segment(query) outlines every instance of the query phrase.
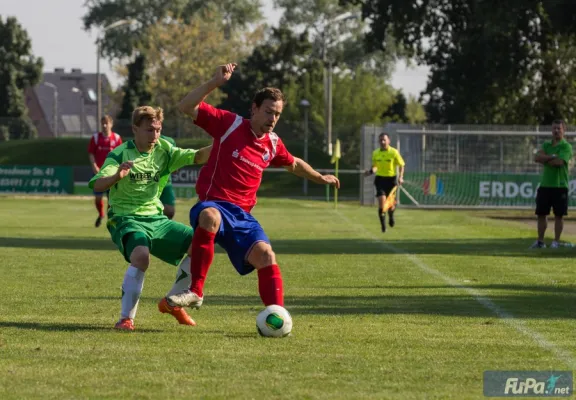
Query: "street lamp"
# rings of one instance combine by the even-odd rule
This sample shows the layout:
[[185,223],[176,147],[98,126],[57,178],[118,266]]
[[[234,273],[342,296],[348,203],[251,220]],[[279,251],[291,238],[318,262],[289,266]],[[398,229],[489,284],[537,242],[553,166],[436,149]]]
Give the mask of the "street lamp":
[[84,95],[83,91],[77,87],[73,87],[71,92],[79,93],[81,100],[81,137],[85,136],[84,135],[84,128],[85,114]]
[[[102,84],[100,70],[101,41],[103,37],[99,36],[96,41],[97,49],[97,124],[100,124],[102,117],[102,102],[101,98],[102,92]],[[133,23],[133,20],[122,19],[111,24],[107,26],[102,29],[102,34],[109,30],[117,28],[124,25]]]
[[43,86],[44,85],[53,89],[54,93],[54,97],[52,124],[53,133],[55,137],[58,137],[58,91],[57,86],[51,83],[47,82],[43,82]]
[[[308,140],[309,120],[309,116],[310,102],[303,98],[300,102],[300,106],[304,113],[303,130],[304,128],[304,161],[308,164]],[[303,192],[306,197],[308,194],[308,180],[304,178],[303,185]]]
[[333,69],[334,67],[333,62],[328,53],[330,49],[330,45],[335,45],[342,41],[345,36],[335,37],[334,30],[340,24],[344,24],[352,20],[359,20],[362,15],[358,12],[346,12],[327,20],[322,27],[321,32],[317,27],[316,30],[319,34],[321,42],[321,57],[323,64],[323,76],[325,120],[325,133],[326,149],[329,155],[332,156],[332,104]]

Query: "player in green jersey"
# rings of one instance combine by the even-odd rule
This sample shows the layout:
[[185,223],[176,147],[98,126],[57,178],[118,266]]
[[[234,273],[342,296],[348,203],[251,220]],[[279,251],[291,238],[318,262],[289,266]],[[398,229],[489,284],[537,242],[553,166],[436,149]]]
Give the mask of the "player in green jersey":
[[[142,290],[145,273],[150,263],[150,254],[179,268],[174,285],[168,295],[182,291],[190,285],[190,260],[187,254],[193,235],[192,228],[169,219],[163,213],[163,207],[160,196],[172,172],[186,165],[206,163],[209,155],[210,146],[199,150],[178,148],[161,137],[163,109],[144,106],[135,109],[132,116],[132,127],[135,139],[122,144],[109,153],[101,169],[90,181],[89,186],[98,192],[110,190],[107,228],[116,246],[130,264],[126,272],[122,287],[121,316],[114,328],[134,331],[134,319]],[[182,324],[195,326],[195,323],[182,308],[170,305],[164,297],[157,306],[161,312],[171,314]]]

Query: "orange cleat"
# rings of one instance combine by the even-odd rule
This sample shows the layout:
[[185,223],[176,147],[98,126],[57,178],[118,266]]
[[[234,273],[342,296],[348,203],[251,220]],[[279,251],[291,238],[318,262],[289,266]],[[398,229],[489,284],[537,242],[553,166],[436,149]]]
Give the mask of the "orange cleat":
[[168,302],[166,298],[162,298],[158,304],[158,308],[161,313],[167,313],[171,315],[176,318],[179,323],[183,325],[196,326],[195,322],[186,312],[182,307],[176,306],[171,306]]
[[134,331],[135,329],[134,324],[132,319],[128,318],[125,318],[120,320],[120,321],[116,323],[114,328],[118,330],[130,331]]

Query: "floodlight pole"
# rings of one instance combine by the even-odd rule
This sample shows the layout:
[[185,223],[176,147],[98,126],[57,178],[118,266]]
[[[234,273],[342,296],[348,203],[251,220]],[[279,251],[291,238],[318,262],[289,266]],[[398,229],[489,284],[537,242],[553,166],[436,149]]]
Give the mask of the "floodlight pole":
[[[99,36],[96,41],[97,53],[97,64],[96,68],[97,72],[97,121],[98,127],[101,122],[102,116],[102,81],[100,71],[101,47],[101,41],[103,37]],[[133,23],[133,20],[122,19],[103,28],[102,31],[104,33],[109,30],[117,28],[124,25]]]
[[[310,102],[305,99],[300,100],[300,105],[303,110],[304,114],[303,128],[304,130],[304,153],[303,157],[305,162],[308,163],[308,144],[309,118],[309,114]],[[308,196],[308,180],[304,178],[303,183],[303,192],[304,196]]]

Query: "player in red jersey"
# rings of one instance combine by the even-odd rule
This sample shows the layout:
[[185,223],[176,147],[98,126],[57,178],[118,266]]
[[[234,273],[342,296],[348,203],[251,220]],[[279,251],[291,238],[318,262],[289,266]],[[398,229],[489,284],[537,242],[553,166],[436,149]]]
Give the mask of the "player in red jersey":
[[195,231],[190,249],[192,282],[190,289],[168,297],[168,301],[175,306],[201,307],[204,295],[203,289],[208,270],[213,260],[215,243],[224,248],[239,274],[244,275],[256,269],[258,273],[258,286],[260,297],[265,305],[284,305],[282,276],[269,240],[259,223],[250,213],[256,202],[256,194],[261,182],[263,170],[269,166],[283,167],[294,174],[320,184],[328,184],[339,187],[339,181],[334,175],[322,175],[301,159],[292,156],[273,130],[281,115],[284,103],[284,97],[281,91],[275,88],[264,88],[257,92],[253,100],[250,119],[245,119],[233,113],[213,107],[202,101],[208,94],[228,81],[237,64],[228,64],[218,67],[213,78],[190,92],[180,103],[179,109],[194,118],[196,124],[214,137],[213,146],[207,164],[202,168],[196,185],[199,201],[190,211],[190,222]]
[[[102,131],[94,134],[90,140],[88,148],[89,158],[92,169],[95,175],[99,172],[109,152],[118,146],[122,144],[121,136],[113,132],[112,131],[113,121],[111,116],[106,115],[101,118]],[[99,227],[104,217],[104,211],[103,192],[99,192],[93,191],[95,198],[95,205],[98,212],[98,216],[95,223],[95,227]]]

